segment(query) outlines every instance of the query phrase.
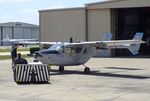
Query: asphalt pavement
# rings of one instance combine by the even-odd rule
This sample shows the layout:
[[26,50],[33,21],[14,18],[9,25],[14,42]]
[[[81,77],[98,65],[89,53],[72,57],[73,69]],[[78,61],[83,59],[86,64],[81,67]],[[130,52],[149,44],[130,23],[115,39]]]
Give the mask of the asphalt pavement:
[[[58,67],[54,66],[50,67],[52,68],[50,78],[50,83],[48,84],[24,84],[20,85],[16,84],[13,80],[11,65],[11,60],[0,60],[0,101],[150,101],[150,59],[148,58],[92,58],[90,61],[85,64],[86,65],[91,68],[91,73],[87,74],[83,74],[84,68],[83,66],[71,66],[65,67],[65,71],[59,74]],[[32,59],[28,59],[28,61],[32,61]]]

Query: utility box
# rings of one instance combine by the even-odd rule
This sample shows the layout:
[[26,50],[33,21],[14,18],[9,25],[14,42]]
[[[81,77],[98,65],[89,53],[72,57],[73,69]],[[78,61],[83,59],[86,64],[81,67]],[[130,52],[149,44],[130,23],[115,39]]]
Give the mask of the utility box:
[[15,79],[16,83],[48,83],[50,80],[50,67],[48,65],[44,64],[20,64],[16,65],[15,73],[14,77],[15,75]]

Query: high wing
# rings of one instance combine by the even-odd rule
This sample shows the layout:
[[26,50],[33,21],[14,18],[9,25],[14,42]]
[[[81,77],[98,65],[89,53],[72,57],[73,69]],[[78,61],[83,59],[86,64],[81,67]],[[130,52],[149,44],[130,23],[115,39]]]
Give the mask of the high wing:
[[[59,44],[63,44],[63,42],[42,42],[36,41],[38,42],[25,41],[27,42],[19,42],[18,45],[40,45],[38,46],[42,49],[47,49],[54,45]],[[67,43],[69,42],[64,42]]]
[[34,45],[50,45],[59,44],[61,42],[42,42],[36,41],[38,42],[25,41],[27,42],[19,42],[19,44]]
[[87,42],[73,43],[69,43],[64,46],[69,47],[74,47],[78,46],[97,47],[100,49],[116,48],[128,48],[131,52],[133,55],[139,54],[138,53],[138,49],[139,51],[140,45],[141,43],[145,43],[146,42],[142,41],[143,33],[139,33],[140,32],[136,33],[136,34],[132,40],[119,40],[105,41],[91,41]]
[[[2,39],[1,42],[6,42],[20,45],[44,45],[51,46],[57,44],[61,44],[68,43],[70,42],[41,42],[36,39],[11,39],[7,37],[7,39],[6,37],[3,41]],[[106,40],[111,40],[112,36],[112,34],[107,32],[108,33],[104,33],[103,36],[103,38],[101,39]]]
[[[47,45],[51,46],[55,44],[69,44],[69,42],[45,42],[33,41],[35,42],[31,41],[23,41],[25,42],[21,41],[23,42],[19,42],[19,44],[33,45],[40,45],[38,44],[43,45]],[[102,39],[104,41],[108,40],[106,41],[111,40],[112,36],[112,33],[107,32],[103,34]],[[88,41],[87,43],[89,43]]]
[[37,42],[39,40],[37,39],[3,39],[5,40],[0,40],[2,42],[15,44],[18,44],[22,42]]
[[[104,48],[106,46],[128,46],[134,44],[138,44],[145,43],[145,42],[141,40],[143,36],[143,33],[139,33],[137,34],[136,34],[132,40],[119,40],[105,41],[91,41],[87,42],[73,43],[68,43],[67,46],[71,46],[82,45],[89,45],[95,47],[100,47]],[[137,38],[135,37],[138,36]]]
[[[68,42],[42,42],[34,41],[36,42],[30,41],[22,41],[18,42],[18,44],[35,45],[35,44],[37,45],[41,44],[39,45],[47,45],[51,46],[55,44],[64,44],[65,47],[96,47],[100,49],[118,48],[128,48],[133,55],[139,54],[138,53],[139,49],[141,44],[146,42],[142,41],[142,38],[144,33],[138,32],[137,32],[132,40],[115,40],[109,41],[111,40],[105,41],[97,41],[81,42],[70,43]],[[113,36],[109,36],[109,40],[111,37]],[[107,33],[106,36],[108,36]]]
[[3,39],[5,40],[0,40],[0,42],[2,42],[14,44],[21,45],[42,45],[40,44],[47,45],[51,45],[49,46],[60,43],[61,42],[39,42],[38,39]]
[[37,39],[10,39],[7,33],[6,35],[6,39],[5,37],[2,41],[1,39],[0,42],[10,43],[14,44],[18,44],[20,42],[29,42],[27,41],[33,42],[37,42],[39,40]]

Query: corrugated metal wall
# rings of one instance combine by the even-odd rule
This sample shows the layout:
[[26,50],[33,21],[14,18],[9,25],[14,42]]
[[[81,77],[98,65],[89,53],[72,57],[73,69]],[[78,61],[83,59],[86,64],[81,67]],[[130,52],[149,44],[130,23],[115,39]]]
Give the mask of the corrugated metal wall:
[[31,30],[33,29],[29,28],[23,28],[23,38],[27,39],[32,37],[32,33]]
[[21,38],[24,39],[33,38],[37,38],[38,40],[39,37],[38,32],[38,28],[25,28],[17,27],[15,28],[14,29],[14,38],[17,39]]
[[150,5],[150,0],[111,0],[109,1],[97,3],[89,4],[86,5],[86,8],[78,9],[68,9],[50,10],[40,11],[40,26],[41,40],[44,41],[67,41],[69,37],[73,37],[74,39],[83,40],[87,39],[88,40],[101,40],[101,35],[106,32],[114,32],[114,27],[115,27],[112,20],[113,20],[114,16],[111,9],[114,8],[121,8],[140,7],[149,7]]
[[[93,41],[102,40],[102,38],[103,34],[107,32],[111,32],[111,14],[110,9],[97,9],[93,10],[86,10],[88,11],[87,15],[88,13],[88,18],[87,16],[88,20],[87,19],[88,26],[88,39],[89,41]],[[94,56],[111,56],[111,51],[109,50],[99,50],[99,52],[98,50]]]
[[[4,27],[0,27],[0,40],[2,40],[8,37],[11,39],[34,39],[32,38],[36,39],[39,39],[39,29],[38,28],[30,27],[8,27],[4,26],[6,27],[2,26]],[[6,45],[7,46],[8,45],[12,45],[9,43],[3,43],[4,47]],[[2,45],[2,42],[0,42],[0,45]],[[2,34],[1,32],[2,30]]]
[[23,32],[22,28],[16,27],[18,28],[14,28],[14,33],[15,31],[14,38],[16,39],[23,38]]
[[32,33],[31,37],[34,38],[39,39],[39,28],[32,28],[31,33]]
[[111,21],[110,17],[111,19],[110,9],[103,9],[101,10],[88,10],[88,40],[91,41],[98,40],[102,40],[102,34],[107,32],[111,32]]
[[[9,37],[11,40],[12,38],[12,27],[3,27],[3,39]],[[4,47],[6,45],[12,45],[9,43],[3,43]]]
[[[106,32],[113,32],[114,35],[115,33],[115,23],[116,13],[115,9],[122,8],[144,7],[150,7],[150,0],[112,0],[104,2],[89,4],[86,5],[86,8],[78,9],[64,9],[54,10],[40,11],[40,25],[41,41],[68,41],[69,37],[73,37],[74,39],[83,40],[93,41],[96,40],[102,40],[102,34]],[[110,52],[104,54],[109,55],[110,55]],[[112,36],[115,37],[115,35]]]
[[40,13],[40,25],[41,41],[68,41],[70,37],[73,37],[74,40],[85,40],[85,9],[83,8],[79,8],[81,9],[68,9],[58,10],[42,11]]

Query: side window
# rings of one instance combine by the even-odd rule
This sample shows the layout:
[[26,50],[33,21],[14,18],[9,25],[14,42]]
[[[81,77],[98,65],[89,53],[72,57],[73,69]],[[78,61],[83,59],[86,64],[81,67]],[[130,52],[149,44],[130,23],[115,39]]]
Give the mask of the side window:
[[71,49],[72,54],[73,53],[75,53],[75,48],[73,46]]
[[64,52],[67,53],[75,53],[75,48],[73,47],[66,47],[68,48],[64,48]]
[[71,53],[71,48],[65,48],[65,53]]

